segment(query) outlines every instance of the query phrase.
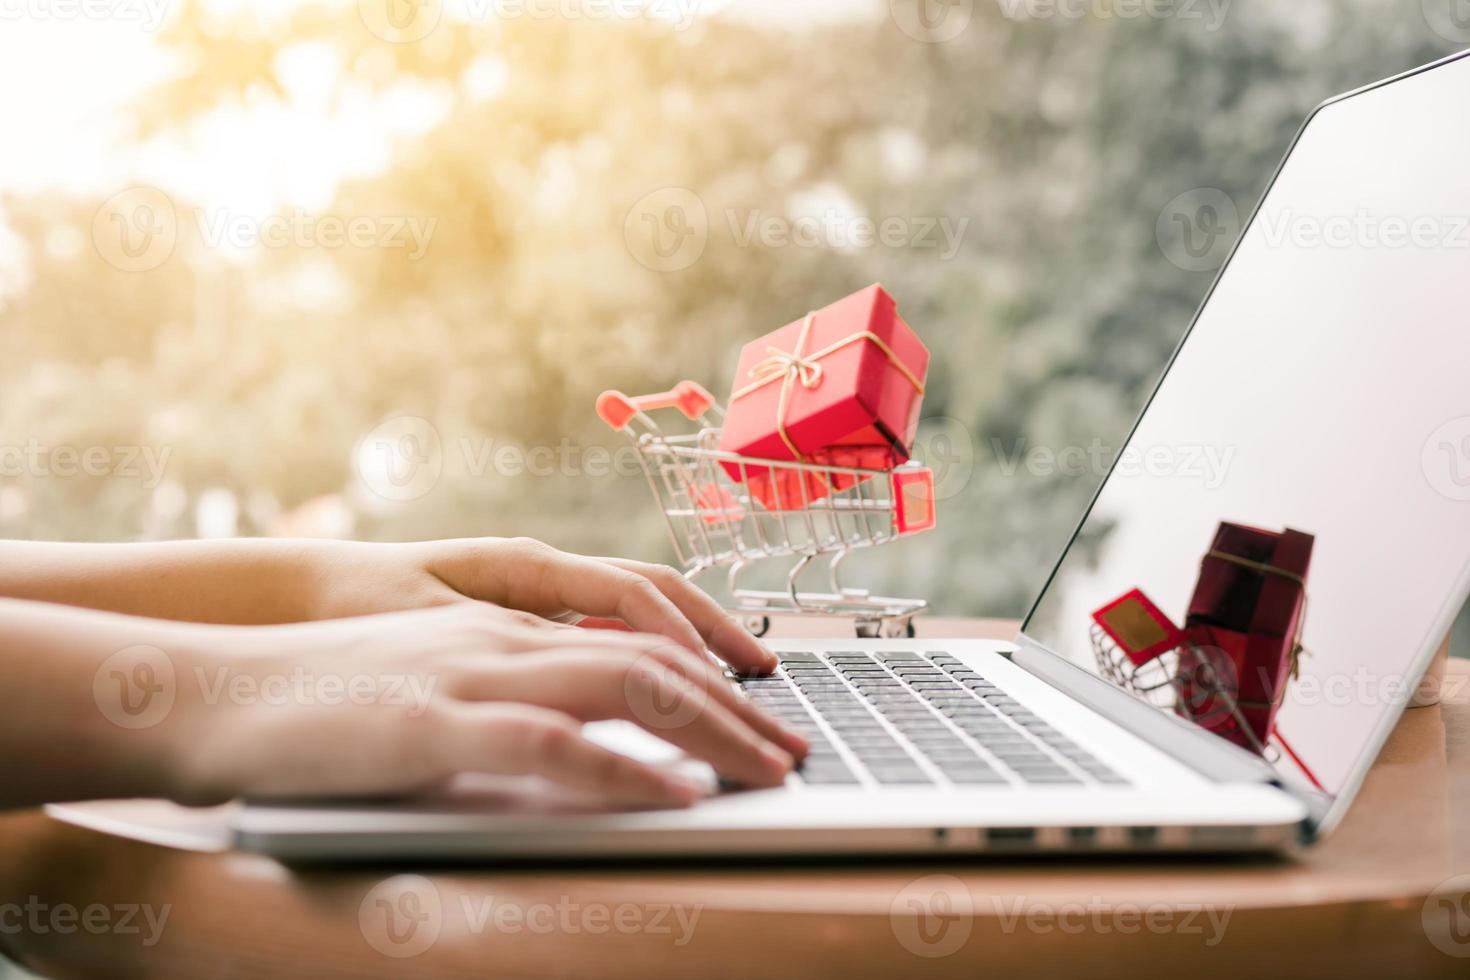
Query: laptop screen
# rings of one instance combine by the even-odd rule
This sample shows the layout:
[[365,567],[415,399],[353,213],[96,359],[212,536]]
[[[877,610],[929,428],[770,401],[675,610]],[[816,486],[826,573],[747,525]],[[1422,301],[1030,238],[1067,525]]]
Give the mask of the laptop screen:
[[1352,788],[1459,607],[1470,548],[1470,157],[1470,58],[1461,58],[1329,104],[1307,124],[1023,629],[1029,639],[1158,707],[1269,760],[1286,781],[1333,795]]

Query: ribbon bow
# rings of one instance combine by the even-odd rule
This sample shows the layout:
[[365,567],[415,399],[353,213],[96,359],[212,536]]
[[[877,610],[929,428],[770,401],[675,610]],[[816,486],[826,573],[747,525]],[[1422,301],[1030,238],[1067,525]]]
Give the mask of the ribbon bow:
[[816,359],[805,356],[803,352],[815,314],[808,314],[804,321],[794,350],[789,352],[774,346],[767,346],[766,351],[768,356],[755,364],[747,373],[754,382],[764,383],[784,378],[792,380],[807,389],[815,389],[822,381],[823,367]]

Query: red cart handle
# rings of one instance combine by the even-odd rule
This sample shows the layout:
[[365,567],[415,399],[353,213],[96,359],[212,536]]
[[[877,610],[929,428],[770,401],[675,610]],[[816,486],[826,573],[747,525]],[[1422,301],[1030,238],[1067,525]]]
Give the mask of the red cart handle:
[[605,391],[597,398],[596,411],[600,418],[616,431],[621,431],[638,413],[659,409],[676,407],[691,421],[699,419],[714,405],[714,397],[704,388],[695,382],[686,380],[680,382],[668,391],[633,397],[614,390]]

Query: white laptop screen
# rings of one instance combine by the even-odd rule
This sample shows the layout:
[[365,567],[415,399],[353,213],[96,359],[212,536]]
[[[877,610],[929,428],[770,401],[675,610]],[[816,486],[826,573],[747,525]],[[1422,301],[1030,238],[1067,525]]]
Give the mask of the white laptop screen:
[[1318,111],[1301,135],[1023,630],[1030,639],[1167,710],[1268,758],[1287,780],[1334,794],[1350,788],[1464,598],[1461,586],[1470,558],[1470,58],[1460,58],[1335,102]]

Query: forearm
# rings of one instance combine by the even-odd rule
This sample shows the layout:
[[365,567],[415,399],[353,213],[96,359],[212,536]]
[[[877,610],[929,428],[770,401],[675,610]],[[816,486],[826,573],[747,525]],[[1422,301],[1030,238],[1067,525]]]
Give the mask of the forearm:
[[[175,784],[181,721],[164,703],[173,697],[176,670],[184,669],[200,628],[36,603],[0,599],[0,673],[7,703],[0,715],[0,750],[6,761],[6,778],[0,781],[0,808],[82,798],[179,795]],[[146,662],[153,671],[151,677],[137,668]],[[147,690],[136,684],[148,679]]]
[[159,619],[242,625],[285,623],[318,618],[322,593],[330,587],[330,580],[352,561],[356,549],[372,547],[355,543],[256,539],[185,541],[129,544],[82,544],[0,540],[0,597],[62,604]]

